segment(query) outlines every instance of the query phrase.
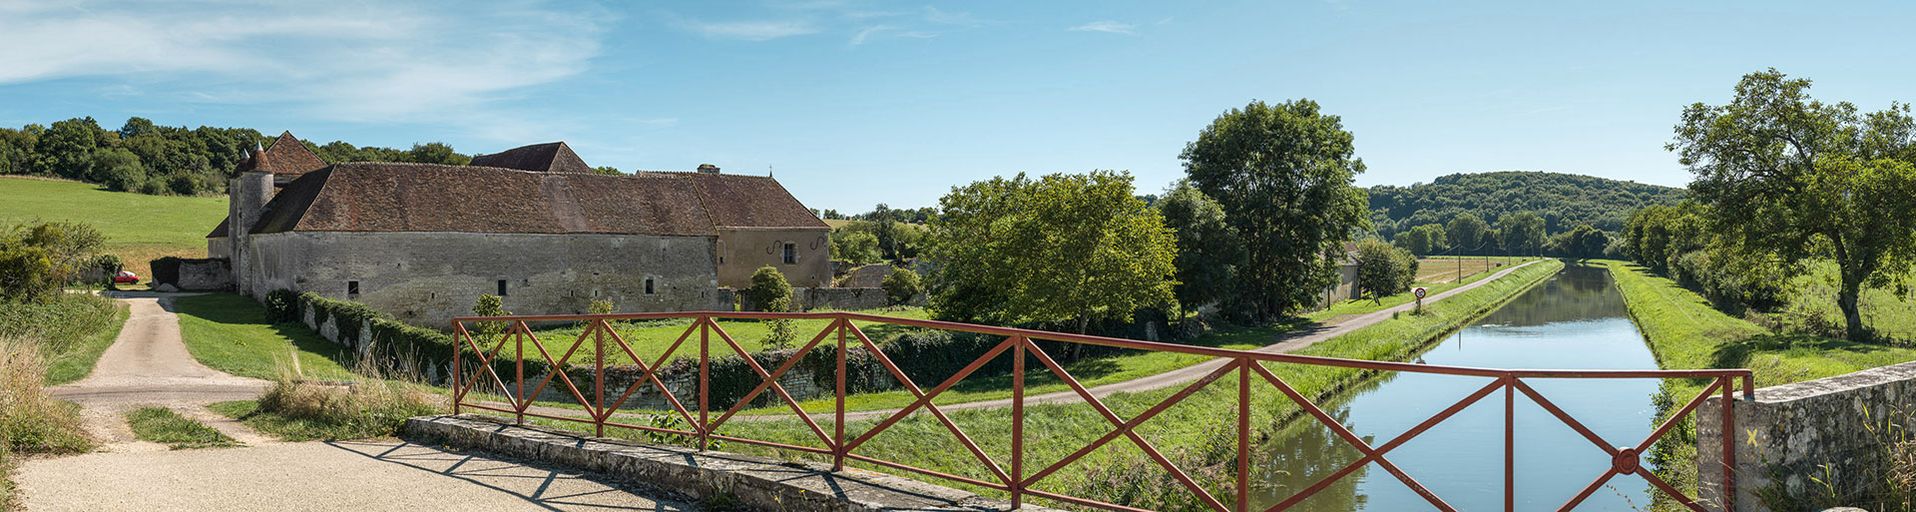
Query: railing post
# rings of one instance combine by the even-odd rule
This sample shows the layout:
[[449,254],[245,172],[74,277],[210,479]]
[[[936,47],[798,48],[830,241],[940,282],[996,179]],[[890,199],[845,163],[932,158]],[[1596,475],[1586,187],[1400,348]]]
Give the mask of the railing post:
[[839,471],[844,468],[845,448],[845,415],[847,388],[847,348],[844,323],[848,321],[841,315],[838,321],[833,323],[837,331],[835,422],[833,449],[834,458],[833,465],[833,471]]
[[609,325],[602,318],[594,321],[595,367],[594,382],[595,393],[594,406],[597,411],[595,415],[595,426],[596,436],[604,437],[604,423],[610,412],[606,410],[604,398],[605,367],[604,363],[605,353],[603,343],[604,333],[603,329],[608,329]]
[[1240,358],[1238,372],[1237,427],[1237,449],[1236,508],[1240,511],[1249,511],[1250,466],[1249,462],[1250,448],[1250,391],[1251,365],[1255,364],[1250,358]]
[[1029,339],[1020,336],[1014,349],[1012,377],[1012,414],[1011,434],[1012,438],[1011,467],[1011,480],[1009,489],[1013,509],[1022,509],[1024,482],[1023,459],[1024,396],[1026,349]]
[[[514,335],[516,340],[515,373],[515,385],[517,390],[514,396],[516,403],[514,408],[517,424],[524,425],[524,410],[530,402],[524,395],[525,391],[524,372],[524,357],[523,346],[526,336],[521,332]],[[524,322],[514,322],[522,326]]]
[[1504,383],[1505,404],[1504,469],[1504,495],[1505,511],[1514,512],[1515,508],[1514,494],[1515,490],[1514,477],[1515,473],[1514,450],[1514,396],[1516,384],[1516,379],[1514,375],[1505,375],[1502,379]]
[[709,376],[709,331],[711,323],[709,317],[699,317],[700,327],[699,398],[699,423],[698,427],[699,435],[699,451],[704,451],[708,448],[710,432],[709,427],[709,388],[711,383]]
[[1735,510],[1737,499],[1735,484],[1735,445],[1736,433],[1733,409],[1735,401],[1733,397],[1735,380],[1731,376],[1720,377],[1722,392],[1722,429],[1721,433],[1723,474],[1722,511],[1731,512]]
[[461,354],[465,346],[465,332],[460,322],[453,321],[455,341],[452,358],[451,373],[449,378],[451,397],[451,410],[453,415],[459,415],[462,398],[461,393],[461,373],[463,373],[461,366]]

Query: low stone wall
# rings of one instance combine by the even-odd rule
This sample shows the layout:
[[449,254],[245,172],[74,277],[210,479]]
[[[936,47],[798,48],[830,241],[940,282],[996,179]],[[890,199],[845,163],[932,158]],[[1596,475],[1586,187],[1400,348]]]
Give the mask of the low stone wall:
[[846,288],[794,288],[794,300],[807,310],[826,308],[844,310],[872,309],[886,307],[889,303],[884,289],[876,287],[850,287]]
[[[1828,378],[1758,389],[1753,400],[1738,400],[1734,403],[1736,460],[1735,472],[1736,511],[1770,510],[1758,494],[1781,492],[1793,497],[1827,493],[1812,477],[1835,484],[1837,495],[1855,495],[1863,481],[1884,465],[1884,439],[1876,433],[1888,421],[1909,427],[1916,418],[1916,361]],[[1699,498],[1718,511],[1723,500],[1721,398],[1713,397],[1696,410],[1699,483]]]
[[892,273],[894,268],[889,264],[878,264],[866,265],[851,269],[840,286],[851,288],[877,288],[882,286],[884,279]]
[[[853,468],[833,472],[829,466],[678,447],[634,444],[624,441],[575,435],[548,429],[514,426],[477,415],[411,418],[405,423],[400,435],[411,442],[476,450],[593,473],[706,502],[725,502],[744,510],[837,511],[881,511],[914,510],[968,511],[1009,510],[1009,504],[954,489]],[[1026,504],[1023,510],[1047,511],[1051,509]]]
[[164,291],[224,291],[233,289],[234,285],[229,260],[222,258],[192,259],[163,258],[150,262],[155,288]]

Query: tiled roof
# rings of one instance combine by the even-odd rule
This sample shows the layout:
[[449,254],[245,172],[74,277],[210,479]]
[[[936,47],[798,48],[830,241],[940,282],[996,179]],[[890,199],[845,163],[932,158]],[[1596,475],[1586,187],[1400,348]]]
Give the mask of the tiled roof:
[[568,146],[563,142],[548,143],[524,146],[492,154],[474,156],[470,165],[533,171],[576,173],[592,173],[592,168]]
[[682,173],[644,173],[626,176],[606,176],[587,173],[528,171],[493,167],[398,163],[342,163],[308,174],[288,184],[271,201],[252,233],[296,231],[343,232],[417,232],[649,234],[695,236],[715,234],[718,227],[792,227],[825,229],[826,225],[770,178]]
[[306,148],[300,141],[288,131],[282,133],[273,143],[262,150],[254,152],[248,159],[239,165],[239,171],[261,171],[281,175],[299,175],[323,168],[327,165],[321,158]]

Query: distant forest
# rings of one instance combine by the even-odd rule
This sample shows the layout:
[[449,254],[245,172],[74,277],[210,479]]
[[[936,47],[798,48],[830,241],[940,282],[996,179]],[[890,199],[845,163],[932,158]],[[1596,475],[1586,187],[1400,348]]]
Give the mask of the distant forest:
[[1687,191],[1682,189],[1588,176],[1536,171],[1505,171],[1441,176],[1427,184],[1414,184],[1407,187],[1385,185],[1368,188],[1372,221],[1379,235],[1387,239],[1419,225],[1447,223],[1459,214],[1472,213],[1487,221],[1494,222],[1505,214],[1532,212],[1544,217],[1546,233],[1565,233],[1580,224],[1587,223],[1600,230],[1612,232],[1622,231],[1632,212],[1643,206],[1678,203]]
[[[57,177],[101,184],[112,190],[157,194],[193,195],[225,192],[226,184],[249,151],[269,143],[275,135],[248,128],[184,127],[160,126],[145,118],[132,117],[117,130],[106,130],[90,116],[54,122],[50,125],[30,124],[18,129],[0,128],[0,174],[17,174]],[[470,156],[456,152],[447,144],[436,142],[416,144],[409,149],[358,147],[340,140],[320,145],[301,141],[327,162],[382,161],[437,163],[461,165],[470,162]]]

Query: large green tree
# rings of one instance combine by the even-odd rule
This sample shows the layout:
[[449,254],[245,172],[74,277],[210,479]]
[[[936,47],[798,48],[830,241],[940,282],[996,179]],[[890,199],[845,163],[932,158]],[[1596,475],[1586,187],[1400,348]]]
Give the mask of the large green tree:
[[1181,155],[1191,182],[1221,204],[1230,222],[1244,242],[1247,257],[1238,275],[1234,310],[1257,319],[1271,319],[1316,302],[1320,293],[1336,281],[1334,261],[1326,255],[1338,253],[1354,232],[1369,228],[1364,191],[1351,185],[1365,165],[1354,155],[1354,137],[1342,127],[1340,117],[1323,113],[1316,102],[1305,99],[1273,104],[1257,101],[1222,114],[1189,143]]
[[992,323],[1070,325],[1082,333],[1092,321],[1127,318],[1143,307],[1174,307],[1175,239],[1158,212],[1135,197],[1130,174],[1096,170],[1086,174],[1052,174],[1033,180],[1022,174],[1009,179],[1001,177],[957,187],[940,200],[941,214],[931,220],[925,256],[935,263],[929,280],[931,305],[940,317]]
[[1470,213],[1464,213],[1453,218],[1446,226],[1446,238],[1452,245],[1458,249],[1455,254],[1470,253],[1494,249],[1495,243],[1485,244],[1485,235],[1490,229],[1488,224],[1478,215]]
[[1533,212],[1516,212],[1499,217],[1497,230],[1501,238],[1500,243],[1505,253],[1515,255],[1540,255],[1546,241],[1545,228],[1545,220],[1539,215]]
[[1449,248],[1446,231],[1443,225],[1433,223],[1421,225],[1397,234],[1393,240],[1393,244],[1403,248],[1418,256],[1423,256],[1445,251]]
[[1849,102],[1827,103],[1809,97],[1810,82],[1772,69],[1743,76],[1730,103],[1715,106],[1698,103],[1686,107],[1669,146],[1695,177],[1689,189],[1708,209],[1712,226],[1739,255],[1768,254],[1793,266],[1812,258],[1831,257],[1838,264],[1841,284],[1837,303],[1845,317],[1847,338],[1860,341],[1870,338],[1857,301],[1862,287],[1883,285],[1904,272],[1916,254],[1916,126],[1907,104],[1895,103],[1883,111],[1863,114]]
[[1408,251],[1374,238],[1360,241],[1356,245],[1357,276],[1356,285],[1360,294],[1378,301],[1383,297],[1408,291],[1413,283],[1418,267],[1417,259]]
[[1178,282],[1176,293],[1179,303],[1192,308],[1217,302],[1227,297],[1235,280],[1238,267],[1243,264],[1244,252],[1242,241],[1229,223],[1221,205],[1185,181],[1181,181],[1154,204],[1167,226],[1175,232],[1177,241],[1176,274]]

